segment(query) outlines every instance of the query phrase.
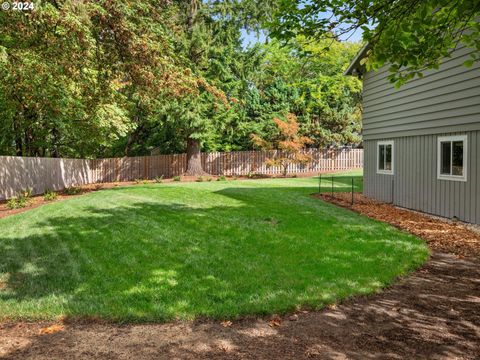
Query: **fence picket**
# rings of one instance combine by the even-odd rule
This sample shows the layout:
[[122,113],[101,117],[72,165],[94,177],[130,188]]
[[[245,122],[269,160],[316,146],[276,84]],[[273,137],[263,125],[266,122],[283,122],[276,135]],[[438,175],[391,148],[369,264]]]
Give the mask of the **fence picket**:
[[[84,160],[80,159],[24,158],[20,157],[0,156],[0,163],[2,167],[0,173],[4,172],[0,181],[0,200],[7,199],[15,195],[19,190],[31,187],[37,195],[48,189],[61,190],[67,187],[95,183],[119,181],[131,181],[137,179],[152,179],[158,176],[171,177],[183,174],[186,169],[186,154],[175,154],[173,155],[163,155]],[[255,173],[265,175],[275,175],[283,173],[281,166],[267,166],[265,162],[278,156],[287,156],[285,152],[277,150],[270,151],[218,152],[202,154],[202,162],[206,171],[212,175],[246,175],[250,173]],[[307,164],[290,164],[287,169],[289,173],[327,172],[359,168],[363,167],[363,149],[308,149],[304,151],[313,159]]]

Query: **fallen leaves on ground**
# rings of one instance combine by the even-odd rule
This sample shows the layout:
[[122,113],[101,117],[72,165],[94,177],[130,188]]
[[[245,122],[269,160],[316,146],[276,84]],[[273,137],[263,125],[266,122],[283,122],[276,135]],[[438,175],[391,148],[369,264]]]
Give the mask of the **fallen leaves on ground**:
[[269,326],[272,327],[277,327],[281,325],[282,319],[277,315],[275,315],[269,322]]
[[65,329],[64,325],[59,324],[56,324],[40,329],[40,333],[41,335],[50,334],[54,334],[62,331]]

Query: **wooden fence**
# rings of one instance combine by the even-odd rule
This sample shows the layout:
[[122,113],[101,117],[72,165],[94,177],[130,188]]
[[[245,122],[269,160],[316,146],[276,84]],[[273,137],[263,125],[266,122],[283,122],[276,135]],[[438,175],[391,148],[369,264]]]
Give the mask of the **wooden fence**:
[[7,199],[15,196],[17,192],[23,189],[32,189],[34,194],[40,194],[44,192],[48,189],[53,190],[61,190],[67,187],[75,185],[82,185],[92,183],[90,168],[90,161],[82,159],[64,159],[20,157],[10,157],[0,156],[0,200]]
[[[130,181],[138,179],[153,179],[162,175],[166,178],[183,174],[186,169],[186,154],[158,155],[152,156],[87,160],[81,159],[62,159],[42,158],[0,157],[0,199],[10,198],[22,189],[31,188],[35,194],[43,193],[46,189],[59,190],[67,187],[95,183]],[[218,152],[202,154],[202,160],[205,171],[213,175],[246,175],[250,173],[270,175],[281,174],[283,171],[281,167],[269,167],[265,164],[267,159],[282,155],[281,151],[240,151],[238,152]],[[287,170],[289,174],[298,173],[317,173],[363,168],[363,149],[309,149],[304,152],[313,159],[305,164],[291,164]]]

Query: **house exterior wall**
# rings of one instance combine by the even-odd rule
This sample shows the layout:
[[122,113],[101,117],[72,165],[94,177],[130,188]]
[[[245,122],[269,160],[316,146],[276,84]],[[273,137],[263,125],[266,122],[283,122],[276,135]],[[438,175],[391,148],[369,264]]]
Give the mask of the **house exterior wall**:
[[[396,205],[450,218],[455,216],[464,221],[480,224],[480,63],[468,68],[462,64],[470,57],[471,49],[460,48],[453,52],[452,57],[445,59],[439,69],[425,72],[423,78],[416,78],[396,90],[388,80],[388,69],[385,67],[376,72],[366,73],[364,79],[364,111],[363,118],[365,195],[381,201],[392,202]],[[437,146],[438,136],[467,135],[467,181],[437,180]],[[377,141],[394,141],[394,175],[377,174]]]
[[426,71],[423,78],[415,78],[396,90],[388,80],[388,68],[384,67],[376,72],[365,73],[364,81],[363,104],[364,108],[363,119],[363,140],[423,135],[480,130],[480,63],[476,63],[470,68],[463,66],[464,62],[470,58],[471,49],[462,47],[453,52],[452,57],[444,60],[439,69]]
[[[364,195],[385,202],[391,202],[396,205],[403,207],[449,218],[456,217],[463,221],[480,224],[480,131],[473,131],[469,132],[461,132],[391,138],[364,141]],[[467,134],[467,181],[437,180],[437,142],[439,136],[460,135]],[[394,140],[394,175],[377,174],[377,142],[382,140]]]

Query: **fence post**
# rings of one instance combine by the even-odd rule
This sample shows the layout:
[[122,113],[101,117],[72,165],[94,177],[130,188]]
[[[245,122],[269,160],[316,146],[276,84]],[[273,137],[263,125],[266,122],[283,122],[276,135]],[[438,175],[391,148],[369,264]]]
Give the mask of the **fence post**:
[[322,174],[319,174],[319,194],[321,194],[321,186]]

